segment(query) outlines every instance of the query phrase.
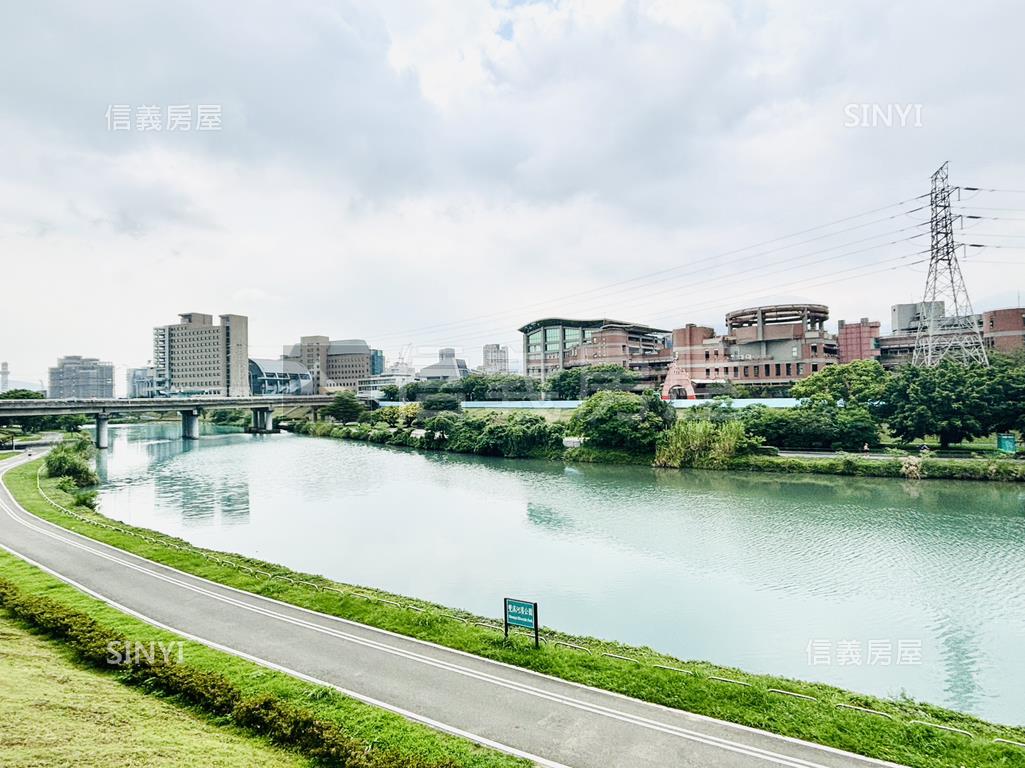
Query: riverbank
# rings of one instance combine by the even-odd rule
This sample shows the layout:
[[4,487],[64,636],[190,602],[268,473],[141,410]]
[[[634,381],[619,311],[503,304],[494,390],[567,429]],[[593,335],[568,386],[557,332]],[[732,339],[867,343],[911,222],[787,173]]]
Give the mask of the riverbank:
[[[834,456],[818,458],[770,455],[751,455],[731,457],[713,468],[719,470],[785,473],[799,473],[920,480],[934,479],[1025,483],[1025,461],[1010,459],[970,459],[926,458],[911,455],[880,458],[867,458],[856,454],[839,452]],[[454,442],[438,438],[423,429],[362,424],[348,425],[315,424],[307,422],[295,425],[294,432],[311,436],[362,441],[424,450],[460,453],[475,453],[473,444],[464,441]],[[485,455],[503,455],[507,458],[534,458],[572,463],[629,464],[652,466],[655,460],[655,451],[614,449],[593,447],[587,444],[576,447],[561,447],[561,432],[559,445],[551,441],[509,454],[488,451]]]
[[241,768],[311,768],[313,761],[272,745],[241,730],[117,682],[115,677],[77,663],[59,641],[47,640],[14,619],[0,616],[0,657],[5,671],[0,679],[0,749],[6,766],[74,765],[79,768],[106,768],[113,765],[165,768]]
[[[544,630],[547,643],[537,652],[521,637],[505,643],[493,621],[425,602],[364,588],[352,587],[247,558],[202,551],[173,538],[116,523],[111,530],[94,524],[112,525],[108,519],[81,509],[75,519],[48,506],[36,489],[33,469],[19,468],[9,473],[6,481],[30,511],[91,536],[149,558],[221,582],[321,611],[567,679],[600,687],[680,709],[692,711],[910,765],[935,766],[978,765],[1025,765],[1025,751],[992,742],[996,738],[1023,741],[1024,729],[1002,728],[972,717],[928,705],[859,695],[830,686],[749,674],[700,662],[685,662],[655,651]],[[42,488],[63,504],[70,502],[46,479]],[[944,731],[936,725],[960,728],[973,736]],[[866,713],[851,706],[875,710],[881,714]],[[934,725],[915,724],[914,719]]]

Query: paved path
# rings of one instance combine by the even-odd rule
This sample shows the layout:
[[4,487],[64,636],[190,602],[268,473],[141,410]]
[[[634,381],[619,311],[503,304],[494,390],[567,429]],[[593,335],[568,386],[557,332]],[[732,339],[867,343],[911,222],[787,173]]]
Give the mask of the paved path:
[[[35,517],[20,507],[0,482],[0,546],[85,591],[152,624],[256,662],[338,690],[428,725],[555,768],[666,768],[764,768],[769,765],[796,768],[864,768],[888,764],[596,690],[239,591],[155,563],[73,533]],[[0,463],[0,475],[27,460],[23,458]]]

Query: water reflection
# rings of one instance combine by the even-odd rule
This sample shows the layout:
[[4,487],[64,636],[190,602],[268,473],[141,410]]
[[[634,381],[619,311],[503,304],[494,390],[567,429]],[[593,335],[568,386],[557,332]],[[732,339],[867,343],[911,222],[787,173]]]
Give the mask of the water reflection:
[[[1019,577],[1025,554],[1025,494],[1017,487],[993,484],[723,473],[488,459],[310,438],[211,434],[192,444],[181,442],[174,427],[112,429],[113,447],[102,460],[104,513],[181,536],[205,546],[250,554],[349,582],[369,584],[494,616],[503,594],[524,594],[541,600],[546,622],[565,630],[654,646],[686,658],[705,658],[749,669],[815,679],[882,695],[902,693],[1005,721],[1022,722],[1025,705],[1025,662],[1017,651],[1025,640],[1025,582]],[[809,665],[806,647],[813,638],[841,641],[908,640],[922,644],[920,665]]]

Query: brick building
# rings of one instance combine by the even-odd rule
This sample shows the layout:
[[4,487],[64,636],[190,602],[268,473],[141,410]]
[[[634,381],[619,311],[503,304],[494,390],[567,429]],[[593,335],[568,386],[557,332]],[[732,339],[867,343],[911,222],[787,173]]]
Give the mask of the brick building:
[[838,363],[846,363],[856,360],[878,359],[880,355],[878,340],[880,336],[881,322],[862,317],[858,323],[849,323],[842,320],[838,321],[837,344]]

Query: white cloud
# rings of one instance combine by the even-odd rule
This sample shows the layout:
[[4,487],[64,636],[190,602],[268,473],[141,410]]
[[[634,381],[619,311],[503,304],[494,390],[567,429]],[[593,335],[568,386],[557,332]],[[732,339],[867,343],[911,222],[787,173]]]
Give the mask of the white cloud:
[[[438,1],[370,6],[305,2],[291,7],[255,2],[241,10],[220,4],[69,5],[42,2],[17,7],[0,30],[0,67],[19,76],[0,80],[0,243],[6,312],[30,320],[32,332],[0,323],[0,353],[19,379],[39,378],[58,354],[90,354],[134,366],[149,358],[149,329],[187,310],[249,313],[255,354],[269,355],[302,333],[361,336],[393,353],[408,342],[425,349],[451,343],[476,361],[484,341],[503,341],[518,350],[517,326],[545,313],[606,315],[669,326],[690,321],[717,323],[726,309],[759,301],[809,299],[830,304],[834,318],[888,317],[889,304],[918,296],[924,275],[910,268],[856,278],[918,247],[916,241],[836,258],[858,248],[818,250],[914,224],[910,217],[787,250],[757,249],[715,260],[711,256],[925,192],[931,171],[948,158],[957,183],[1023,189],[1021,69],[1014,67],[1023,10],[993,1],[943,8],[925,2],[883,3],[560,2],[451,4]],[[103,113],[109,104],[222,104],[225,129],[209,134],[107,132]],[[1013,303],[1025,273],[1014,250],[969,259],[965,271],[977,305]],[[844,128],[845,104],[922,103],[922,128]],[[662,277],[589,294],[596,287],[680,266]],[[981,204],[1025,209],[1025,197],[992,196]],[[1000,221],[989,232],[1025,234],[1016,222]]]

